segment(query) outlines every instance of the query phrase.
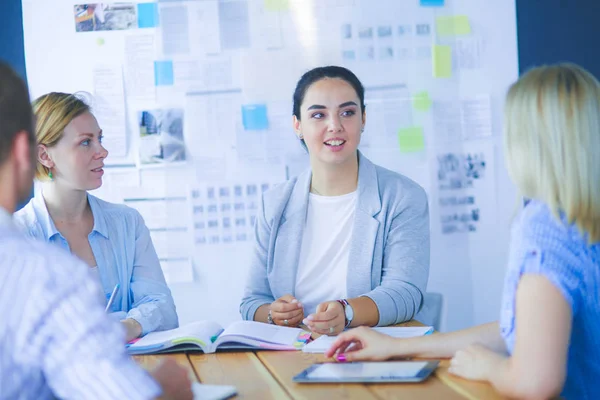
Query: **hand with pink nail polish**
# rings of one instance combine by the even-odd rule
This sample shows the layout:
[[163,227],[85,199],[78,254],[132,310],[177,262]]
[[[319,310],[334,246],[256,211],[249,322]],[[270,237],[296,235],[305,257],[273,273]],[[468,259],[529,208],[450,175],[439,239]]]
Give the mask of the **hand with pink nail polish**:
[[398,346],[397,339],[387,335],[382,334],[366,327],[359,327],[340,334],[332,345],[330,349],[325,352],[325,357],[335,357],[339,362],[369,360],[375,361],[388,359],[394,356],[393,348]]

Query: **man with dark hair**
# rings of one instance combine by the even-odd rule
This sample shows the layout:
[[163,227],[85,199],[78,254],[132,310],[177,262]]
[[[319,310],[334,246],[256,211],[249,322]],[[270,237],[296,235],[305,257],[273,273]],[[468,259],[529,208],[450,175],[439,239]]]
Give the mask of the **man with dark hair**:
[[11,215],[19,202],[26,198],[31,191],[36,162],[32,111],[26,85],[8,66],[0,62],[0,317],[0,399],[43,399],[57,397],[68,399],[149,399],[161,396],[174,399],[192,399],[191,384],[186,370],[172,360],[162,363],[149,374],[134,363],[125,353],[123,329],[109,318],[100,303],[100,289],[89,274],[88,268],[82,262],[55,246],[30,240],[22,235],[13,224]]

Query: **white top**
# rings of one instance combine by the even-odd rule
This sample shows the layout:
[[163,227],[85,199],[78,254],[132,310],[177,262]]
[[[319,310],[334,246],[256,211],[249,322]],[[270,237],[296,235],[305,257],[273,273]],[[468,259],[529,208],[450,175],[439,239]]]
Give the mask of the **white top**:
[[310,193],[309,198],[306,223],[303,236],[295,287],[295,297],[303,304],[305,316],[315,312],[317,305],[323,302],[347,298],[347,277],[350,245],[353,229],[357,195],[357,191],[341,196],[321,196]]

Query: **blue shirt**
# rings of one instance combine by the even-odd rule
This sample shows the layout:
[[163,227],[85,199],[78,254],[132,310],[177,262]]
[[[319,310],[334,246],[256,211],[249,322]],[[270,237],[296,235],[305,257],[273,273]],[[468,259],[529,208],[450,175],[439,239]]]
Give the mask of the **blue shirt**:
[[99,287],[92,279],[89,270],[83,263],[62,250],[42,242],[29,239],[19,232],[6,211],[0,208],[0,399],[50,399],[56,397],[67,399],[153,399],[161,394],[161,389],[152,378],[126,355],[124,344],[124,329],[108,317],[99,301]]
[[[120,287],[109,311],[117,318],[132,318],[141,324],[143,334],[154,331],[178,328],[178,319],[171,293],[165,281],[157,255],[151,240],[149,231],[138,211],[126,206],[105,202],[88,193],[88,199],[94,219],[94,225],[88,239],[97,264],[101,282],[106,299],[110,296],[117,282]],[[22,227],[25,233],[35,238],[50,242],[70,252],[68,242],[56,228],[49,214],[42,194],[38,194],[22,209],[14,214],[15,222]]]
[[[587,240],[574,225],[569,225],[563,215],[560,221],[554,216],[548,206],[538,201],[530,201],[513,225],[509,262],[505,284],[500,323],[501,333],[511,354],[514,348],[516,328],[515,323],[515,302],[518,283],[522,274],[533,274],[545,276],[560,292],[571,307],[573,317],[571,337],[568,352],[566,381],[561,395],[568,399],[596,399],[600,390],[600,244],[588,245]],[[548,332],[539,332],[540,335],[552,334]]]

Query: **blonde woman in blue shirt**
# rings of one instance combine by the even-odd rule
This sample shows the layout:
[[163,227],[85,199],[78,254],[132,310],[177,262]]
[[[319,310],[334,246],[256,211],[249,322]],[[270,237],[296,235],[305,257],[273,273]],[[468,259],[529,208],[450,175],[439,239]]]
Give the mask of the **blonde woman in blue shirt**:
[[126,206],[105,202],[87,193],[102,186],[104,161],[108,154],[102,144],[103,133],[88,105],[75,95],[63,93],[49,93],[33,101],[33,108],[37,119],[36,134],[38,145],[36,178],[43,182],[43,189],[24,208],[15,214],[15,220],[30,236],[53,243],[68,250],[86,263],[102,288],[107,301],[116,285],[120,286],[109,310],[125,327],[127,341],[152,331],[172,329],[178,327],[178,318],[170,291],[166,284],[149,232],[140,214],[135,210]]
[[340,336],[326,355],[336,355],[340,361],[373,360],[411,356],[434,358],[452,357],[450,372],[468,379],[488,381],[503,395],[513,398],[546,399],[560,395],[567,399],[596,399],[600,390],[600,237],[600,84],[590,73],[572,64],[534,68],[509,89],[505,110],[505,145],[508,169],[522,196],[532,199],[521,212],[513,225],[508,266],[499,321],[456,332],[405,340],[394,339],[366,329],[351,331]]

